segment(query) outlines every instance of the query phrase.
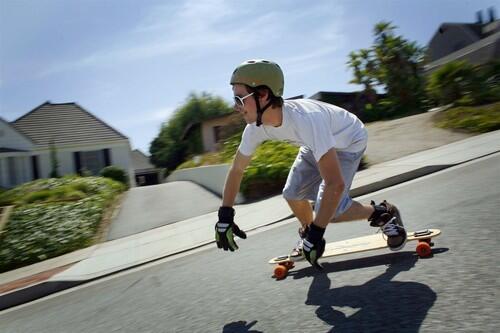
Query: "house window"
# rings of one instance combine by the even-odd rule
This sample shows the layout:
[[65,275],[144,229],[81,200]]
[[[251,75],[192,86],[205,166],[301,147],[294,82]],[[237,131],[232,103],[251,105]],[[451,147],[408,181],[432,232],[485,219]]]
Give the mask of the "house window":
[[8,172],[9,182],[11,186],[16,185],[18,182],[18,176],[16,170],[16,162],[14,157],[8,157],[7,160],[7,168]]
[[89,171],[93,175],[98,175],[101,170],[105,167],[105,158],[103,150],[96,151],[92,151],[80,152],[80,158],[81,168]]
[[32,175],[32,178],[35,179],[35,180],[40,178],[39,173],[39,167],[38,160],[38,156],[31,156]]

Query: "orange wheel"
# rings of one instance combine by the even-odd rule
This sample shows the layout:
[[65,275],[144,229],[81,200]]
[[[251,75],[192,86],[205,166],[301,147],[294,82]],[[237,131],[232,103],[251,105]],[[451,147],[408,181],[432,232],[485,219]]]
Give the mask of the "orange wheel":
[[276,279],[280,280],[285,278],[288,272],[288,268],[286,266],[279,264],[275,267],[274,271],[274,275]]
[[428,257],[431,255],[432,251],[430,244],[426,242],[419,242],[416,248],[416,253],[422,258]]

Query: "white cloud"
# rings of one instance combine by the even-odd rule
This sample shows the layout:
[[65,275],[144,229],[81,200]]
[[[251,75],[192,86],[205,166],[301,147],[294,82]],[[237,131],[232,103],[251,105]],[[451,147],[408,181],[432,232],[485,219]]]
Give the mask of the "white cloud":
[[116,119],[112,119],[110,122],[116,125],[116,126],[125,130],[128,130],[132,128],[140,127],[146,125],[155,126],[159,126],[170,118],[173,114],[176,108],[172,107],[165,107],[161,108],[147,111],[141,111],[139,116],[135,113],[131,113],[129,117],[125,117],[121,116]]
[[[41,77],[64,71],[97,66],[109,66],[176,54],[186,62],[203,56],[207,57],[229,52],[239,52],[252,49],[267,54],[280,51],[287,42],[286,38],[294,40],[297,46],[287,45],[287,49],[300,50],[287,60],[293,63],[305,63],[307,59],[318,58],[331,52],[341,43],[341,37],[338,32],[341,21],[341,8],[328,2],[310,7],[306,10],[294,10],[283,5],[275,9],[271,8],[268,12],[262,11],[262,3],[250,4],[243,6],[236,2],[220,0],[211,0],[203,1],[189,0],[179,4],[169,4],[152,7],[142,20],[135,27],[127,27],[130,31],[125,38],[112,44],[110,48],[102,49],[78,59],[56,64],[42,72]],[[310,22],[314,27],[304,30],[305,22]],[[311,46],[311,39],[317,40],[316,44]],[[316,45],[320,45],[320,50],[314,49]],[[337,46],[325,45],[333,43]],[[304,61],[297,61],[301,57]]]
[[179,53],[189,55],[214,52],[224,49],[244,49],[250,47],[254,47],[260,43],[255,33],[256,29],[260,26],[265,25],[272,19],[269,14],[253,21],[252,23],[227,29],[226,25],[231,24],[231,15],[235,16],[235,10],[228,6],[229,2],[218,0],[212,0],[203,2],[193,1],[186,1],[180,9],[167,5],[151,8],[150,12],[138,26],[132,28],[126,39],[115,43],[112,47],[99,50],[94,53],[72,61],[57,64],[43,71],[40,76],[45,76],[73,69],[92,66],[107,66],[139,60]]

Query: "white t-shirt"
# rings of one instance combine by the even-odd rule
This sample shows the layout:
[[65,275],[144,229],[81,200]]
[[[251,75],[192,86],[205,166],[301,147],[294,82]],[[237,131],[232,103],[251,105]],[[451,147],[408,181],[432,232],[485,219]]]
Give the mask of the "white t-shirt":
[[283,117],[281,126],[277,127],[262,125],[258,128],[255,123],[247,124],[244,130],[238,152],[246,156],[251,156],[259,144],[266,140],[278,140],[285,141],[298,146],[308,147],[312,152],[317,162],[331,148],[341,151],[352,152],[359,152],[366,148],[368,136],[363,123],[353,114],[337,106],[310,99],[285,100],[283,107]]

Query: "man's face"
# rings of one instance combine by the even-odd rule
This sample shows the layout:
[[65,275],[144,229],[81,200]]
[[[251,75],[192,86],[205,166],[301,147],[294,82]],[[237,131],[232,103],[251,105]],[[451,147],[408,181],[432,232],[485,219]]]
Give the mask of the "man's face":
[[256,104],[253,95],[249,95],[249,93],[244,85],[238,84],[233,84],[233,95],[239,97],[238,101],[235,101],[234,106],[234,110],[240,113],[243,117],[246,123],[249,124],[256,122],[257,118]]

